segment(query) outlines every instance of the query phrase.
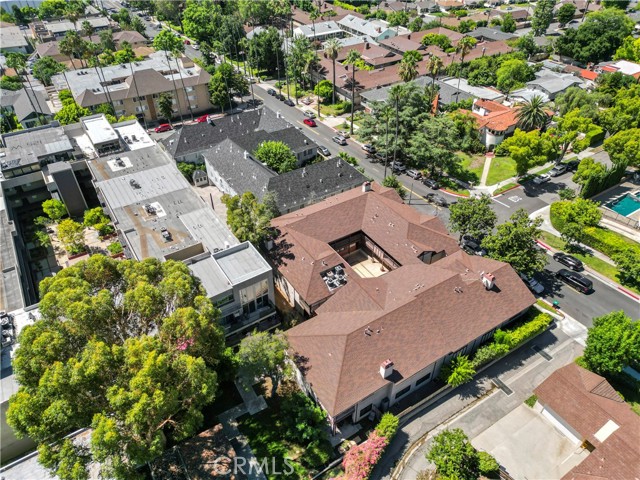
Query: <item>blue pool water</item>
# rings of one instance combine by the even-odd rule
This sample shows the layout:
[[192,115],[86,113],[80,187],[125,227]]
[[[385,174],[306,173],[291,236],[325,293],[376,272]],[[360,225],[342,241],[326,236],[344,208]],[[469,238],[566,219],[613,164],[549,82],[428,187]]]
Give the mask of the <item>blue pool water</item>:
[[606,204],[609,208],[623,216],[627,216],[631,214],[640,209],[640,192],[636,192],[632,194],[628,193],[622,197]]

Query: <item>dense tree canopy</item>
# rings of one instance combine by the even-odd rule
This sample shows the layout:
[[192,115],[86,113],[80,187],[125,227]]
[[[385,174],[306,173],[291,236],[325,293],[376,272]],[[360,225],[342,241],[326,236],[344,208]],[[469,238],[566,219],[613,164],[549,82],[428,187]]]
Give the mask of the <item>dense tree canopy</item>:
[[285,173],[294,169],[297,168],[297,160],[294,154],[286,144],[280,141],[263,141],[254,152],[255,158],[264,163],[270,168],[279,173]]
[[57,199],[50,199],[42,202],[42,207],[43,211],[51,220],[56,221],[67,215],[67,211],[66,207],[63,202]]
[[249,192],[245,192],[240,196],[235,196],[223,195],[222,200],[225,204],[227,208],[227,222],[233,234],[241,241],[249,241],[255,244],[258,244],[267,238],[271,233],[270,221],[274,214],[273,209],[264,203],[259,203],[253,193]]
[[282,47],[282,39],[278,30],[274,27],[270,27],[265,30],[261,31],[253,36],[249,42],[249,49],[248,60],[252,67],[271,73],[279,71],[284,75],[284,60],[285,56]]
[[533,17],[531,21],[531,25],[534,36],[544,36],[553,18],[553,11],[555,4],[555,0],[539,0],[536,5]]
[[255,378],[270,377],[272,385],[272,395],[276,394],[279,385],[281,381],[287,374],[287,358],[288,342],[285,336],[280,332],[273,333],[269,332],[256,332],[241,341],[237,356],[240,370],[248,374],[250,378]]
[[464,432],[460,429],[454,429],[452,430],[445,430],[438,434],[433,438],[431,446],[426,456],[429,461],[435,464],[439,478],[450,480],[477,480],[480,474],[479,467],[479,458],[477,452]]
[[450,231],[459,233],[461,237],[464,235],[470,235],[476,238],[481,238],[491,232],[496,224],[497,218],[495,213],[491,208],[491,198],[485,195],[474,197],[462,198],[450,207]]
[[617,311],[593,319],[593,327],[589,328],[584,355],[584,360],[589,369],[599,374],[608,375],[621,372],[623,368],[631,363],[640,361],[640,322],[634,321],[622,311]]
[[[7,420],[18,435],[27,435],[38,443],[42,461],[64,480],[88,478],[84,469],[90,459],[101,462],[104,476],[114,478],[135,478],[135,468],[160,454],[167,444],[193,435],[202,422],[201,407],[214,399],[217,385],[216,367],[222,357],[223,335],[216,322],[217,311],[206,297],[200,283],[181,262],[168,261],[163,263],[155,259],[116,261],[100,255],[93,255],[86,261],[67,268],[41,282],[40,287],[42,318],[22,331],[13,366],[21,389],[11,397]],[[94,428],[89,449],[62,439],[66,434],[83,427]]]
[[34,77],[42,82],[47,86],[51,85],[51,79],[53,76],[66,70],[66,67],[62,64],[58,62],[51,57],[45,56],[35,61],[32,68],[32,72]]

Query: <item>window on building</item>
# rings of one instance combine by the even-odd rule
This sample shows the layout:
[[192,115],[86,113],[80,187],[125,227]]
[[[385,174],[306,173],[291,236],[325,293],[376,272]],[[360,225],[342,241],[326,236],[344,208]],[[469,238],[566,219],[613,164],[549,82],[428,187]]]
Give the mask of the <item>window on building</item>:
[[191,92],[194,91],[194,87],[188,86],[190,87],[185,87],[185,91],[187,92]]
[[114,106],[121,106],[125,103],[124,102],[123,100],[116,100],[114,101],[113,102]]
[[416,381],[416,386],[419,385],[420,385],[426,382],[430,379],[431,375],[431,372],[428,373]]
[[261,308],[269,305],[269,297],[268,299],[269,288],[267,280],[263,280],[240,291],[240,297],[243,308],[244,314],[250,314]]
[[401,390],[395,394],[394,398],[397,399],[403,396],[409,392],[411,388],[411,385],[409,385]]
[[234,297],[233,292],[225,297],[222,298],[214,302],[214,305],[219,308],[234,302]]
[[370,404],[360,410],[360,416],[363,416],[369,413],[372,409],[372,404]]

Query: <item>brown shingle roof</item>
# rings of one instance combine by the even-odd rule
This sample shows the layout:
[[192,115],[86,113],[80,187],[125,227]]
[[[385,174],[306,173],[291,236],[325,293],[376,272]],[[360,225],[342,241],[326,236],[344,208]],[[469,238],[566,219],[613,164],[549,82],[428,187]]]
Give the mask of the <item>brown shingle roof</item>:
[[[287,331],[292,348],[305,360],[305,374],[325,409],[334,416],[389,383],[378,374],[379,363],[389,357],[394,361],[396,370],[404,379],[411,376],[451,351],[455,351],[530,306],[535,300],[510,266],[494,260],[468,255],[460,250],[455,240],[449,235],[440,219],[422,214],[403,203],[394,190],[373,184],[373,192],[364,192],[359,188],[348,191],[307,208],[274,219],[272,223],[279,231],[274,257],[278,270],[309,305],[326,302],[316,309],[318,316]],[[336,240],[362,232],[402,266],[376,278],[361,278],[329,244]],[[342,263],[348,279],[346,285],[330,292],[319,274]],[[418,256],[424,251],[445,252],[448,256],[429,265],[423,263]],[[481,283],[481,272],[494,272],[498,289],[487,291]],[[375,332],[371,337],[362,333],[368,326]]]
[[[597,479],[640,479],[640,419],[622,399],[605,379],[572,363],[558,370],[534,390],[541,403],[550,408],[570,425],[584,439],[588,440],[595,448],[588,457],[564,476],[562,480]],[[620,427],[601,442],[595,435],[610,420]]]

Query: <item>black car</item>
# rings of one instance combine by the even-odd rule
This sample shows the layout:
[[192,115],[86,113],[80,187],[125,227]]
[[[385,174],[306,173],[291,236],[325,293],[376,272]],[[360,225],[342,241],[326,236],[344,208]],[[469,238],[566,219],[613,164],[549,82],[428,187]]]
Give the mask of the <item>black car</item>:
[[285,101],[284,99],[284,104],[288,106],[292,107],[294,106],[294,102],[290,99],[288,97]]
[[468,235],[463,235],[461,239],[460,244],[461,248],[471,255],[486,256],[487,252],[481,245],[480,240],[474,238]]
[[435,180],[431,178],[423,178],[422,181],[423,184],[428,187],[434,190],[435,190],[439,189],[439,185],[436,180]]
[[565,164],[568,172],[569,171],[571,172],[576,171],[580,163],[580,160],[571,160]]
[[275,96],[277,92],[275,92],[277,91],[271,88],[270,87],[267,91],[267,93],[271,96]]
[[427,201],[434,204],[438,206],[444,207],[448,206],[448,203],[446,199],[442,196],[435,193],[428,193],[426,196]]
[[553,259],[562,264],[570,268],[575,271],[583,270],[583,263],[578,259],[574,257],[560,252],[558,252],[553,255]]
[[287,98],[284,95],[280,94],[274,94],[275,98],[281,101],[283,101]]
[[592,281],[587,278],[583,275],[566,269],[562,269],[557,271],[555,275],[562,281],[573,287],[577,290],[585,294],[592,291],[593,285]]

